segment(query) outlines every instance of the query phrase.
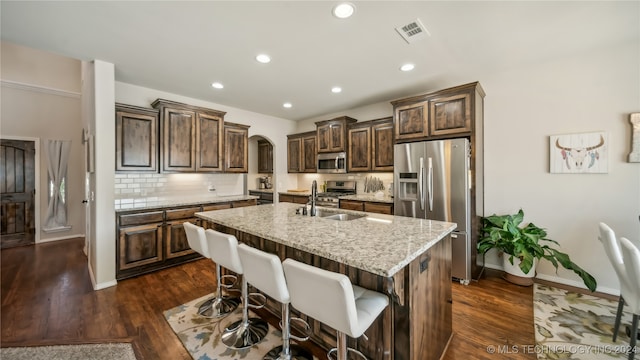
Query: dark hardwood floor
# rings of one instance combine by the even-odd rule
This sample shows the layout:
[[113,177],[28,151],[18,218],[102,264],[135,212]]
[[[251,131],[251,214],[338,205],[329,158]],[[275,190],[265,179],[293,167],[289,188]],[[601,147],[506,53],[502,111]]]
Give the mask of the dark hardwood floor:
[[[83,239],[72,239],[36,245],[1,250],[1,324],[0,345],[4,347],[24,345],[41,345],[110,342],[132,342],[139,359],[191,359],[163,317],[163,311],[214,291],[215,266],[208,260],[201,260],[120,282],[117,286],[93,292],[86,264],[87,260],[82,251]],[[534,345],[532,298],[532,288],[515,286],[502,280],[498,272],[487,272],[482,279],[467,286],[453,283],[453,322],[454,336],[443,360],[470,359],[536,359],[535,353],[525,353],[524,346]],[[325,358],[319,348],[312,351],[321,359]],[[488,347],[499,350],[495,353],[489,352]]]

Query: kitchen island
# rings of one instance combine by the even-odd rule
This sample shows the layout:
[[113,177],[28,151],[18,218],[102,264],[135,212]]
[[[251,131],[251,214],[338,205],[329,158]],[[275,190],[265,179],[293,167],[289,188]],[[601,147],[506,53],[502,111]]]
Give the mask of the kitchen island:
[[[436,221],[335,209],[321,209],[321,216],[313,217],[296,214],[297,204],[281,203],[279,204],[196,213],[196,216],[208,222],[208,226],[219,231],[235,235],[239,241],[285,258],[291,258],[329,270],[347,274],[354,284],[386,294],[390,297],[390,305],[365,333],[368,338],[350,339],[349,345],[358,349],[371,359],[419,360],[438,359],[444,352],[452,334],[451,313],[451,264],[450,234],[457,224]],[[336,331],[312,319],[299,314],[311,324],[313,330],[312,339],[321,346],[328,348],[335,346]],[[266,309],[279,316],[280,304],[269,300]],[[346,221],[331,219],[335,213],[349,214],[356,219]]]

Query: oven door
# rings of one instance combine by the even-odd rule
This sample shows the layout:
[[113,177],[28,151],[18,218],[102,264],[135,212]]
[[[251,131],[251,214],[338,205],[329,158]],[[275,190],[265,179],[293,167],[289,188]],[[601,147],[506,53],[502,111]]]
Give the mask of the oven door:
[[318,154],[317,171],[319,173],[346,173],[346,152],[340,152],[338,153],[324,153]]

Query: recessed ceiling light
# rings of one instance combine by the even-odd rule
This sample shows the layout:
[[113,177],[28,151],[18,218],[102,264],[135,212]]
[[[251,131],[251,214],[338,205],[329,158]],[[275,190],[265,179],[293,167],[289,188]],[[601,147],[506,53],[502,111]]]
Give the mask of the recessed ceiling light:
[[271,59],[268,55],[264,54],[260,54],[256,56],[256,60],[261,63],[265,63],[265,64],[270,62],[271,60]]
[[287,102],[283,104],[283,107],[286,108],[292,108],[292,104],[288,102]]
[[355,7],[356,6],[351,3],[345,2],[346,3],[341,3],[335,6],[332,11],[333,15],[338,18],[343,19],[351,17],[354,13],[355,11]]
[[213,88],[220,89],[224,88],[224,85],[219,82],[213,82],[211,85]]
[[406,63],[408,64],[403,64],[400,68],[401,71],[410,71],[414,69],[415,67],[415,65],[410,63]]
[[330,90],[334,93],[340,93],[342,90],[342,88],[337,86],[334,87]]

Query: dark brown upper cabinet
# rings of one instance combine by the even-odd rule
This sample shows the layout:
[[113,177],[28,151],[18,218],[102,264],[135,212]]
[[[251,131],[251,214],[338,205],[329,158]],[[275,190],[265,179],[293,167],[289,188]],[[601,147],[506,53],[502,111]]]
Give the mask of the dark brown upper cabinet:
[[158,172],[158,166],[157,156],[158,152],[158,110],[117,103],[115,104],[116,122],[116,172],[123,172],[130,171],[141,172]]
[[393,171],[393,122],[391,117],[350,124],[348,130],[348,145],[347,168],[348,172]]
[[287,171],[290,173],[300,173],[307,172],[312,173],[317,171],[316,131],[287,135],[288,138],[287,143]]
[[157,99],[151,105],[160,111],[161,164],[160,169],[162,173],[183,172],[223,172],[223,124],[225,112],[193,106],[163,99]]
[[478,82],[467,84],[409,98],[397,100],[391,102],[394,108],[394,114],[395,142],[401,142],[469,136],[474,134],[476,102],[481,101],[485,94]]
[[196,113],[197,118],[196,137],[197,148],[196,149],[196,172],[218,172],[222,170],[223,150],[222,134],[224,122],[222,116],[216,116],[204,113]]
[[302,153],[301,157],[302,161],[302,172],[310,172],[312,173],[317,171],[317,141],[316,132],[311,132],[303,133],[302,138]]
[[346,151],[346,147],[347,125],[357,122],[357,120],[346,116],[342,116],[334,119],[316,122],[317,130],[317,153],[341,152]]
[[363,123],[350,126],[348,130],[348,143],[347,166],[347,172],[365,172],[371,170],[371,128],[369,124]]
[[402,105],[394,106],[394,111],[396,120],[395,129],[395,136],[396,140],[407,140],[424,138],[429,135],[428,126],[428,102],[420,102],[415,104]]
[[224,123],[224,130],[225,156],[225,166],[224,171],[231,173],[248,173],[248,130],[249,126],[231,123]]
[[302,153],[302,139],[295,134],[293,135],[287,135],[287,169],[288,173],[296,173],[301,172],[302,168],[302,161],[301,157]]
[[258,148],[258,173],[265,174],[269,174],[273,173],[273,145],[269,141],[265,140],[260,140],[257,142]]
[[389,172],[393,171],[394,161],[394,137],[393,118],[389,117],[376,121],[372,121],[371,131],[372,139],[372,149],[371,154],[372,160],[371,171],[384,171]]

